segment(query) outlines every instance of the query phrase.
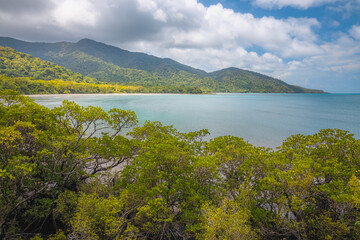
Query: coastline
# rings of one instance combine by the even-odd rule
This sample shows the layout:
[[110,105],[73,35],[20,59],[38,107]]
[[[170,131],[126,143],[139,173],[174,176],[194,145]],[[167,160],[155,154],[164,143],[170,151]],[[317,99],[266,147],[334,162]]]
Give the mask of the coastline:
[[111,95],[116,96],[125,95],[129,96],[134,95],[134,96],[159,95],[211,95],[242,94],[270,94],[268,95],[275,94],[295,94],[293,95],[302,94],[360,94],[360,93],[332,93],[328,92],[316,93],[285,93],[287,92],[281,93],[272,93],[268,92],[264,93],[256,92],[237,92],[239,93],[233,92],[214,92],[212,93],[198,93],[200,94],[192,93],[80,93],[60,94],[22,94],[22,95],[31,97],[52,96],[84,96],[97,95],[102,96]]
[[[116,107],[122,109],[130,109],[136,112],[140,122],[148,120],[153,121],[160,121],[167,125],[172,125],[182,132],[196,131],[205,128],[211,132],[211,138],[218,136],[231,135],[244,138],[252,144],[258,146],[275,148],[280,145],[285,138],[295,134],[312,134],[323,128],[335,128],[347,130],[353,133],[356,137],[360,137],[360,132],[357,121],[360,111],[358,104],[359,94],[347,94],[332,93],[314,94],[306,93],[302,94],[282,93],[240,93],[236,94],[226,93],[214,93],[213,95],[191,94],[151,93],[98,93],[96,94],[69,94],[27,95],[39,103],[51,108],[60,105],[63,100],[69,100],[85,106],[92,105],[101,107],[106,110]],[[338,112],[343,113],[338,116]]]
[[208,95],[206,94],[192,94],[170,93],[76,93],[72,94],[28,94],[23,96],[27,96],[32,97],[51,96],[78,96],[97,95],[102,96],[107,95],[111,95],[115,96],[120,95],[139,95],[137,96],[146,95]]

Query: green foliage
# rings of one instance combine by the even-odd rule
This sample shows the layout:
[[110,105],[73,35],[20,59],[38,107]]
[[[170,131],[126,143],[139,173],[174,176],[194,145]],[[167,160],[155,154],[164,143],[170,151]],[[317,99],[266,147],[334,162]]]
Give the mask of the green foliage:
[[[73,72],[56,64],[36,58],[24,53],[18,52],[8,47],[0,47],[0,90],[5,89],[11,89],[24,94],[89,93],[131,93],[135,92],[158,93],[204,93],[200,88],[201,82],[192,85],[192,81],[197,81],[198,77],[194,75],[183,71],[170,77],[166,77],[140,70],[123,68],[103,61],[88,55],[79,53],[80,55],[72,54],[76,61],[80,61],[81,66],[77,67],[79,65],[71,59],[65,63],[73,62],[72,68],[76,71],[84,73],[91,77],[85,77],[78,73]],[[109,83],[111,84],[102,83],[97,80]],[[84,67],[83,63],[90,64]],[[97,68],[99,71],[93,73]]]
[[88,77],[83,77],[80,73],[75,73],[65,68],[50,62],[35,58],[30,55],[23,53],[18,52],[11,48],[7,47],[0,47],[0,75],[5,75],[11,77],[26,77],[30,79],[43,80],[49,80],[60,79],[77,82],[95,82],[95,80]]
[[71,219],[75,216],[75,212],[78,204],[78,194],[72,191],[66,190],[64,192],[60,193],[58,197],[55,202],[56,206],[54,210],[54,217],[55,217],[61,220],[65,225],[69,226],[71,225],[70,223]]
[[120,231],[124,226],[127,220],[122,217],[123,213],[123,205],[122,201],[115,197],[111,196],[107,198],[103,198],[99,197],[94,194],[89,195],[81,194],[78,201],[76,213],[72,220],[72,230],[71,234],[72,238],[79,239],[120,239]]
[[67,238],[63,231],[61,230],[59,230],[56,234],[49,236],[51,237],[47,240],[67,240]]
[[287,84],[284,82],[274,78],[254,72],[235,68],[229,68],[210,73],[209,76],[216,80],[219,86],[216,89],[217,92],[230,92],[234,93],[239,92],[245,92],[268,93],[321,93],[324,91],[318,90],[308,89],[292,85]]
[[[333,239],[356,238],[357,233],[351,231],[359,216],[356,206],[351,203],[353,193],[349,181],[359,174],[359,140],[355,140],[352,135],[345,131],[328,129],[311,136],[296,135],[287,139],[276,153],[271,157],[267,174],[260,182],[262,186],[261,190],[263,195],[259,195],[258,201],[264,215],[264,209],[275,214],[272,221],[268,216],[267,221],[260,221],[266,225],[277,223],[278,232],[274,237],[282,235],[288,237],[318,239]],[[269,229],[266,231],[274,231]]]
[[78,73],[75,73],[65,68],[50,62],[35,58],[27,54],[21,53],[9,48],[0,47],[0,90],[11,89],[19,92],[23,94],[44,94],[67,93],[119,93],[128,92],[147,91],[137,86],[126,86],[111,84],[101,84],[93,78],[85,77]]
[[124,86],[113,84],[100,84],[81,82],[68,81],[58,80],[32,80],[27,77],[21,77],[11,78],[6,76],[0,75],[0,90],[4,90],[9,89],[17,91],[23,94],[60,94],[83,93],[131,93],[145,91],[146,89],[136,86]]
[[[30,99],[10,90],[0,91],[0,239],[7,239],[226,239],[360,239],[360,141],[346,131],[335,129],[326,129],[310,136],[296,135],[290,137],[276,150],[255,147],[240,138],[231,136],[218,137],[208,141],[202,141],[209,131],[181,133],[171,126],[165,126],[158,122],[147,122],[142,126],[136,127],[137,122],[136,115],[131,111],[115,109],[106,112],[98,107],[83,107],[65,100],[62,105],[51,110],[35,103]],[[124,128],[132,128],[128,138],[120,135]]]
[[[141,53],[134,53],[87,39],[83,39],[77,43],[57,43],[53,44],[39,43],[36,45],[8,38],[0,38],[0,44],[12,47],[21,52],[25,52],[60,65],[89,77],[94,78],[103,83],[116,83],[129,86],[142,86],[138,90],[142,92],[171,93],[197,93],[220,92],[259,92],[300,93],[307,92],[318,93],[323,91],[304,88],[287,84],[284,82],[258,73],[234,68],[225,69],[211,73],[207,73],[201,70],[184,65],[170,59],[163,59]],[[64,79],[60,77],[57,79]]]
[[133,225],[151,239],[170,238],[178,238],[184,234],[190,234],[189,232],[196,231],[196,227],[200,222],[199,217],[199,213],[201,205],[212,198],[211,194],[213,187],[207,180],[210,180],[211,175],[205,175],[209,170],[203,173],[201,169],[207,169],[209,164],[203,161],[200,157],[196,156],[200,146],[199,138],[203,137],[203,132],[186,134],[179,133],[173,128],[168,126],[164,126],[157,122],[148,122],[142,127],[134,129],[132,136],[136,141],[134,142],[139,148],[137,156],[132,163],[125,167],[121,174],[121,178],[117,186],[120,189],[124,189],[133,194],[133,201],[137,204],[138,208],[135,214]]
[[225,198],[219,208],[207,204],[203,206],[204,224],[204,233],[200,235],[199,239],[213,240],[218,239],[226,239],[230,240],[241,239],[256,239],[256,234],[252,232],[251,227],[249,222],[250,216],[249,210],[241,206],[238,201],[230,200]]
[[[58,196],[67,190],[77,190],[80,184],[95,175],[107,171],[124,163],[132,156],[132,149],[129,139],[119,135],[123,128],[133,127],[137,122],[134,112],[112,109],[107,113],[101,109],[90,106],[86,108],[78,106],[74,103],[64,101],[63,105],[51,110],[35,103],[27,97],[19,95],[12,91],[7,90],[0,92],[0,110],[1,114],[0,126],[0,238],[18,231],[53,228],[57,225],[48,220],[55,217],[53,212]],[[59,219],[66,225],[69,211],[63,211]],[[119,143],[123,144],[121,148],[114,147]],[[97,135],[100,131],[105,133]]]

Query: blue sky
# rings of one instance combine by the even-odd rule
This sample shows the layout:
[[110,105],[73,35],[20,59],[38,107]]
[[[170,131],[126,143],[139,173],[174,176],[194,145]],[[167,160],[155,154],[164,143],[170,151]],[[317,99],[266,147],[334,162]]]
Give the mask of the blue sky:
[[60,41],[77,41],[83,38],[92,39],[133,51],[138,51],[162,57],[169,57],[182,63],[208,71],[213,71],[229,67],[236,67],[263,73],[290,83],[310,88],[322,89],[329,92],[360,92],[360,0],[208,0],[31,0],[0,0],[0,35],[31,41],[55,42]]
[[[318,33],[321,39],[321,40],[332,41],[337,34],[337,31],[346,32],[350,30],[353,25],[360,25],[359,1],[351,1],[346,0],[340,1],[332,1],[330,0],[321,4],[315,4],[318,2],[322,2],[317,0],[303,1],[290,0],[282,2],[308,2],[309,5],[304,7],[289,5],[280,6],[275,4],[270,6],[270,4],[265,6],[256,3],[256,1],[246,0],[203,0],[199,1],[206,6],[208,6],[220,3],[226,8],[230,8],[237,12],[250,13],[259,18],[266,16],[272,16],[278,19],[282,19],[291,17],[298,18],[316,18],[321,24],[321,28],[318,29]],[[312,1],[314,4],[310,5]],[[271,0],[267,1],[271,3]]]

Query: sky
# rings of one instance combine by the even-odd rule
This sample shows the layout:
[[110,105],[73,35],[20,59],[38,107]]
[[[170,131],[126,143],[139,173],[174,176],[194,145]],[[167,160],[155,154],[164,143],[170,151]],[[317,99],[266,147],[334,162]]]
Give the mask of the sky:
[[229,67],[236,67],[262,73],[282,80],[288,83],[310,88],[322,89],[328,92],[360,93],[360,0],[0,0],[0,36],[13,37],[21,40],[39,42],[78,41],[84,37],[132,51],[143,52],[160,57],[171,58],[184,64],[210,72]]

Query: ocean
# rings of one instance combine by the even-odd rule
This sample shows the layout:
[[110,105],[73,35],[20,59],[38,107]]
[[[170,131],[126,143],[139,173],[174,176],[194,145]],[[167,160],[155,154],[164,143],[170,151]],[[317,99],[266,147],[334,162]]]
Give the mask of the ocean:
[[147,120],[161,122],[165,125],[172,125],[181,132],[196,131],[202,129],[208,129],[210,133],[208,139],[225,135],[231,135],[240,137],[254,145],[274,148],[281,145],[282,141],[291,135],[298,134],[313,134],[324,128],[336,128],[350,131],[358,140],[360,136],[360,94],[269,94],[244,93],[240,94],[224,94],[202,95],[178,94],[98,94],[55,95],[31,96],[36,102],[50,108],[60,105],[63,100],[71,100],[83,106],[99,106],[106,110],[113,108],[131,109],[137,114],[140,126]]

